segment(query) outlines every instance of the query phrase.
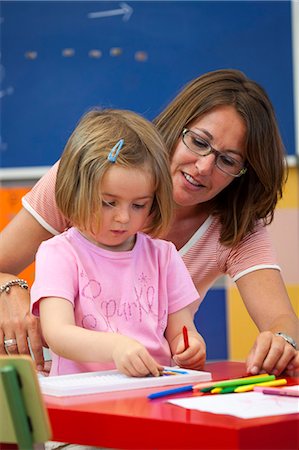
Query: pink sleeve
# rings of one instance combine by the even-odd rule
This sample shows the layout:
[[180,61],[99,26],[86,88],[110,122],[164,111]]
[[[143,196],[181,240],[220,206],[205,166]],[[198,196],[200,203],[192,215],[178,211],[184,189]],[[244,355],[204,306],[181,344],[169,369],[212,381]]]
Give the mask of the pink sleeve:
[[35,279],[30,292],[32,314],[39,316],[39,300],[45,297],[58,297],[63,298],[69,301],[73,304],[75,299],[78,294],[77,262],[73,252],[68,249],[63,241],[57,236],[42,243],[40,246],[36,255],[35,270]]
[[67,220],[58,209],[55,199],[55,187],[56,177],[59,161],[33,186],[33,187],[22,199],[22,205],[44,228],[54,235],[59,234],[71,226]]
[[209,221],[206,227],[202,230],[202,226],[198,231],[201,233],[191,239],[187,249],[180,252],[196,286],[202,300],[210,287],[214,284],[216,280],[224,275],[228,275],[234,281],[251,272],[265,268],[280,270],[267,228],[260,223],[256,226],[255,230],[240,242],[239,244],[232,248],[223,245],[219,242],[220,236],[221,226],[217,217],[213,217]]

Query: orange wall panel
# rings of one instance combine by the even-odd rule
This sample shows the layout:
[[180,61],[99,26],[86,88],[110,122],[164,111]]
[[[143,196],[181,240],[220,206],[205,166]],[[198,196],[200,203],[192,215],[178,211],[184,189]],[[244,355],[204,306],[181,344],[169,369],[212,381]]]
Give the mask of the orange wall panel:
[[[0,187],[0,208],[1,212],[0,217],[0,231],[9,223],[22,207],[21,200],[25,193],[29,191],[31,187],[30,186],[26,187]],[[25,279],[31,286],[34,279],[34,263],[29,266],[23,271],[19,275],[20,277]]]

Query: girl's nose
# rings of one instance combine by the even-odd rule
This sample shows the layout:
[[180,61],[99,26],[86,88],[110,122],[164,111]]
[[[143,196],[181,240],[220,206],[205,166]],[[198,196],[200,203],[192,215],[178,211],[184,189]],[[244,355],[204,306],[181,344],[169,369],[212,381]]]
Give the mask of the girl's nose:
[[122,223],[128,223],[129,219],[129,213],[127,209],[128,208],[117,208],[116,212],[114,217],[115,221]]

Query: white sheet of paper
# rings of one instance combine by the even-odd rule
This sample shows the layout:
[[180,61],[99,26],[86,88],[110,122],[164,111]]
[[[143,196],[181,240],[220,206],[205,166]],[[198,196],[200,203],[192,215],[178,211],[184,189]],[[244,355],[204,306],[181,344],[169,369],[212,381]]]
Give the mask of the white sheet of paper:
[[289,390],[287,389],[294,390],[299,390],[299,385],[295,385],[291,386],[287,386],[280,388],[282,389],[284,389]]
[[266,395],[261,392],[253,392],[241,393],[207,395],[200,397],[192,397],[168,400],[169,403],[188,409],[192,409],[219,414],[226,414],[231,415],[245,419],[279,415],[297,413],[299,413],[299,399],[296,397],[289,397],[274,395]]

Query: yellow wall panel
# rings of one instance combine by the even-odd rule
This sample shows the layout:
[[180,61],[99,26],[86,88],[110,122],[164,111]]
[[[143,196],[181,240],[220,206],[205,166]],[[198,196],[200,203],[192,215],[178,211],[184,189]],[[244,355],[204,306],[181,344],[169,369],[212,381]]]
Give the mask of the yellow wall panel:
[[283,197],[278,204],[278,208],[299,208],[299,171],[298,167],[291,167],[289,170],[288,179],[284,190]]
[[[234,360],[245,360],[258,334],[258,330],[257,328],[251,319],[246,309],[238,291],[237,287],[233,286],[227,289],[227,318],[228,340],[228,351],[229,359]],[[299,317],[299,285],[286,286],[291,300],[291,302],[296,313]]]

